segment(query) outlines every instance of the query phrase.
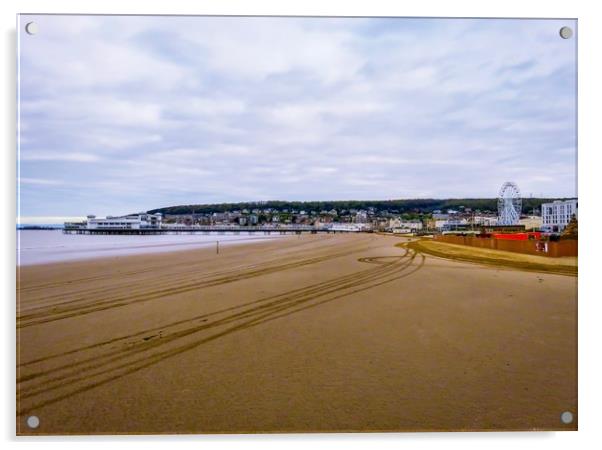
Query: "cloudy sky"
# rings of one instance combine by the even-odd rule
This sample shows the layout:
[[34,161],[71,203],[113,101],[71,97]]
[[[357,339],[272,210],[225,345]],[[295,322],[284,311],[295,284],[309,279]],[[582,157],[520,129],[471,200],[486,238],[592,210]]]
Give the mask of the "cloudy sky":
[[69,216],[119,214],[181,204],[280,199],[291,200],[495,197],[504,180],[516,181],[525,196],[576,196],[575,131],[576,39],[561,40],[558,28],[576,23],[565,20],[339,19],[313,18],[20,16],[20,28],[34,20],[39,32],[32,36],[20,31],[20,216]]

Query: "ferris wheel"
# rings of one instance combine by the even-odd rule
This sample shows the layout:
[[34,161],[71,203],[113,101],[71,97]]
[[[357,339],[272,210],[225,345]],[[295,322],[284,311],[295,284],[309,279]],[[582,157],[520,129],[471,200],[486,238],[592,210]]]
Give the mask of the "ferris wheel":
[[518,186],[513,182],[505,182],[500,189],[498,200],[498,225],[518,225],[522,208],[522,202]]

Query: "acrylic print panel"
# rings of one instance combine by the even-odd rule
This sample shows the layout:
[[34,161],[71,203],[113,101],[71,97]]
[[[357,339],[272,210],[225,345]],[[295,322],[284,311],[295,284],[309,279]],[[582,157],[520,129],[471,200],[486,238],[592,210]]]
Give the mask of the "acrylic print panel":
[[24,434],[192,433],[495,430],[575,430],[577,426],[577,359],[576,20],[385,18],[113,16],[21,15],[18,20],[19,70],[17,356],[17,433]]

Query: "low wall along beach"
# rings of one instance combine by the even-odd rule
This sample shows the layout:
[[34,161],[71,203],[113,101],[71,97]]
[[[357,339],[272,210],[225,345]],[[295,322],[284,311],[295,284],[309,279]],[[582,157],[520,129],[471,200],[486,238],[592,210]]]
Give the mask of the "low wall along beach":
[[578,250],[578,240],[547,241],[527,240],[507,240],[491,238],[485,238],[466,236],[459,236],[443,235],[441,236],[436,236],[435,240],[446,243],[471,246],[475,247],[514,252],[519,253],[553,257],[572,256],[577,256]]

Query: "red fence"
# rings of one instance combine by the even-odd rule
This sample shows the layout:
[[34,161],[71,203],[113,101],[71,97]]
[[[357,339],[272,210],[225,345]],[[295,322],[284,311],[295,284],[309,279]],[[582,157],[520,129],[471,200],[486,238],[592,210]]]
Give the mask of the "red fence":
[[509,240],[525,240],[534,239],[538,240],[541,239],[541,232],[526,232],[522,233],[493,233],[491,236],[496,239]]
[[440,235],[435,237],[435,240],[453,244],[465,245],[482,248],[507,251],[528,254],[553,257],[570,256],[577,256],[578,250],[578,240],[547,241],[525,240],[506,240],[465,236]]

